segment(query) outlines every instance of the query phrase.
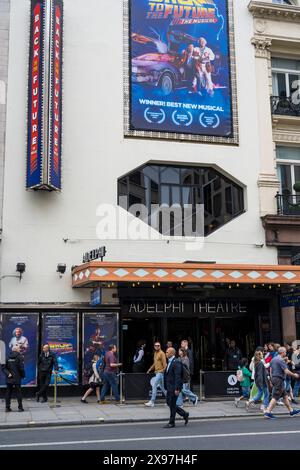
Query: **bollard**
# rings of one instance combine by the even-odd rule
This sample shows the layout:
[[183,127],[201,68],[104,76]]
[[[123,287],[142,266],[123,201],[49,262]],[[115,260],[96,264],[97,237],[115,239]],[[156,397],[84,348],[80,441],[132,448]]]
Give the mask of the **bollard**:
[[123,375],[126,375],[122,372],[121,371],[119,375],[120,377],[120,404],[122,405],[126,403],[123,403]]
[[205,396],[203,394],[203,389],[202,380],[203,372],[204,371],[200,370],[200,389],[199,393],[200,397],[199,398],[201,402],[204,398],[205,400]]
[[53,403],[54,404],[50,405],[50,408],[54,408],[59,407],[61,406],[57,404],[57,374],[54,374],[54,396]]

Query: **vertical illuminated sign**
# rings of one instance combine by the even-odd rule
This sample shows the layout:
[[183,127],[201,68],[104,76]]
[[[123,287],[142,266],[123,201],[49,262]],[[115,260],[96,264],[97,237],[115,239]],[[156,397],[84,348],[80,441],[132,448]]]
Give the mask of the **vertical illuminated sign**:
[[27,150],[27,172],[26,185],[27,189],[61,190],[61,146],[62,124],[62,61],[63,39],[63,0],[31,0],[31,18],[28,95],[28,127]]
[[62,0],[53,0],[51,14],[51,48],[50,71],[50,105],[49,112],[50,124],[49,147],[49,171],[48,175],[49,179],[48,184],[55,189],[61,189],[61,146],[62,124],[62,52],[63,30],[63,7]]
[[40,0],[33,0],[31,3],[31,21],[30,44],[29,74],[28,93],[28,128],[27,151],[27,173],[26,184],[27,188],[36,188],[42,183],[43,175],[42,167],[43,163],[42,135],[43,123],[43,77],[44,47],[45,20],[44,9],[44,2]]

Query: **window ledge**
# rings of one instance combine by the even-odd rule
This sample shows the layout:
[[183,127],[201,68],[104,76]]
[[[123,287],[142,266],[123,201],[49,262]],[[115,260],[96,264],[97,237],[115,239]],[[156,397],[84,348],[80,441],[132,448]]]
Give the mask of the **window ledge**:
[[254,18],[261,18],[275,20],[293,22],[300,22],[300,7],[295,6],[286,4],[274,4],[266,2],[256,0],[252,0],[248,5],[248,9],[252,14]]
[[272,122],[274,127],[276,127],[278,125],[297,126],[299,126],[300,128],[300,116],[291,116],[287,115],[273,114],[272,117]]

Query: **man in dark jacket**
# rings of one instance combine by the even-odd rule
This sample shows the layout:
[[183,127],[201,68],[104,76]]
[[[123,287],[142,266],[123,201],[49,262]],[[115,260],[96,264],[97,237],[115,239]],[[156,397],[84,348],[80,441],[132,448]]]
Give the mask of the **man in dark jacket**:
[[39,357],[38,362],[39,383],[40,389],[36,394],[36,400],[39,401],[40,397],[43,397],[42,402],[47,402],[48,398],[47,397],[47,390],[51,380],[52,371],[54,367],[55,375],[58,371],[58,365],[56,357],[54,353],[50,352],[50,348],[48,344],[43,345],[43,351]]
[[226,369],[229,370],[236,371],[238,368],[240,361],[242,358],[242,354],[241,350],[237,347],[235,341],[231,339],[229,347],[226,351],[225,354],[225,361]]
[[23,357],[20,353],[20,349],[17,345],[12,347],[12,351],[7,358],[6,363],[2,365],[2,370],[6,377],[7,390],[6,391],[6,412],[12,411],[10,406],[11,404],[11,398],[13,390],[15,387],[18,404],[18,409],[21,413],[24,411],[22,403],[21,385],[21,381],[25,376]]
[[189,414],[175,404],[182,389],[183,384],[182,375],[182,366],[180,362],[175,358],[175,348],[168,348],[166,352],[166,356],[168,360],[167,368],[164,373],[164,385],[167,392],[167,404],[170,409],[170,416],[169,423],[163,427],[168,428],[175,428],[175,419],[176,413],[183,417],[186,426],[188,422]]

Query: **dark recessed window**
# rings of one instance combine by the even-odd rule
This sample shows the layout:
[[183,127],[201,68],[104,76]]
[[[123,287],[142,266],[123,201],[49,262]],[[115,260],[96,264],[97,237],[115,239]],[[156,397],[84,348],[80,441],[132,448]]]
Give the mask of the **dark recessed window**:
[[[169,217],[170,227],[166,229],[165,220],[162,224],[162,214],[158,211],[156,228],[164,235],[177,235],[179,226],[183,235],[187,234],[186,223],[190,222],[194,233],[198,235],[208,235],[242,213],[244,212],[243,188],[211,167],[183,167],[156,165],[147,165],[132,172],[118,180],[118,198],[123,197],[127,202],[127,211],[132,204],[144,204],[147,208],[149,225],[151,221],[151,216],[154,204],[170,208],[175,205],[183,211],[179,219],[177,214],[170,209]],[[197,205],[204,205],[204,216],[202,234],[197,230],[198,226],[196,222]],[[188,206],[190,213],[183,210]]]

